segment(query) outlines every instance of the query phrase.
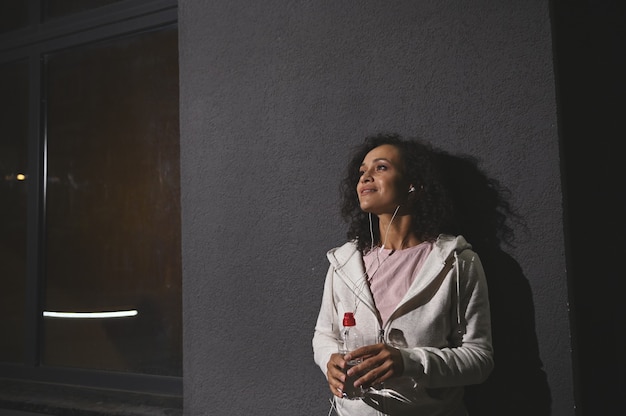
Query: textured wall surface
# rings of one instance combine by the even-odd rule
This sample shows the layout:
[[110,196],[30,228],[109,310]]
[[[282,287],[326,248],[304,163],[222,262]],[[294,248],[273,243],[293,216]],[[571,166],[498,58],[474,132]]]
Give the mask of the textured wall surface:
[[554,416],[573,415],[573,388],[569,340],[555,95],[548,6],[546,1],[441,0],[384,2],[367,0],[359,2],[269,0],[261,2],[233,0],[205,2],[182,1],[179,5],[184,292],[184,403],[186,415],[326,415],[330,396],[324,377],[312,360],[311,340],[327,265],[324,252],[344,241],[345,228],[338,215],[338,184],[351,147],[368,135],[382,130],[421,136],[447,151],[476,156],[486,172],[512,191],[512,202],[527,223],[527,230],[518,230],[518,245],[507,252],[518,262],[531,286],[540,353],[551,390]]

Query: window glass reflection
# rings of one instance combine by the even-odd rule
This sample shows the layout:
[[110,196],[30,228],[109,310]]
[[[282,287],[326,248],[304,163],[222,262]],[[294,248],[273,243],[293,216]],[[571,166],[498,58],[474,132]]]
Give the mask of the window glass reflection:
[[26,236],[27,194],[26,190],[28,117],[28,61],[0,64],[0,125],[2,129],[0,136],[0,280],[2,287],[0,291],[0,355],[3,361],[18,362],[23,360],[22,352],[24,343],[24,313],[26,270]]
[[[73,317],[44,316],[43,364],[167,375],[181,375],[181,288],[177,32],[173,28],[65,51],[48,56],[46,68],[48,90],[47,105],[47,142],[48,164],[46,208],[45,312],[75,312]],[[117,317],[88,315],[95,312],[111,312],[136,310],[136,315]]]

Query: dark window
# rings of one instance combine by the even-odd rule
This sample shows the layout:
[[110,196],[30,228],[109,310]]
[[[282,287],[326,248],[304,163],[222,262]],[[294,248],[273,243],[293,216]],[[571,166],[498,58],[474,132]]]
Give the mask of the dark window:
[[[46,285],[44,305],[47,314],[63,312],[70,315],[44,318],[42,362],[47,365],[114,370],[181,376],[181,294],[178,111],[177,37],[175,27],[57,52],[47,56],[45,70],[47,89],[47,160],[45,272]],[[91,318],[99,311],[131,316]]]
[[88,0],[90,1],[82,0],[42,0],[43,14],[44,19],[60,17],[87,10],[98,8],[110,4],[118,2],[123,0]]
[[23,28],[27,26],[29,22],[29,5],[27,1],[21,0],[4,0],[0,2],[0,34]]
[[[0,264],[0,396],[0,407],[62,413],[51,408],[77,407],[100,414],[111,399],[125,406],[148,404],[179,412],[182,392],[182,334],[180,218],[180,178],[178,100],[178,55],[177,6],[175,0],[28,1],[17,2],[11,18],[3,15],[0,22]],[[40,403],[21,403],[16,391],[31,391]],[[74,403],[58,403],[60,397],[71,397]],[[108,394],[113,389],[127,393]],[[172,398],[164,401],[154,397]]]
[[0,278],[2,285],[0,292],[0,333],[3,340],[0,344],[0,355],[3,361],[19,363],[23,362],[24,340],[24,321],[26,269],[27,202],[26,194],[28,119],[28,61],[22,60],[0,64],[0,79],[12,82],[0,82],[0,125],[2,129],[0,137]]

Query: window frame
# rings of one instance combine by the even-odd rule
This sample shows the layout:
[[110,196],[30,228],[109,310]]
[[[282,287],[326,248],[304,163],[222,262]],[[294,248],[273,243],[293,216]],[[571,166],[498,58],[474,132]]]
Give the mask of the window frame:
[[59,383],[93,389],[112,389],[144,394],[170,396],[176,398],[182,397],[182,377],[149,375],[143,374],[42,366],[40,361],[42,285],[43,276],[46,182],[46,127],[43,84],[46,55],[65,49],[167,27],[177,27],[178,7],[176,0],[127,0],[110,4],[99,8],[45,21],[41,18],[41,1],[31,0],[29,4],[30,23],[27,27],[0,35],[0,64],[27,59],[29,68],[29,92],[28,167],[26,251],[27,264],[26,273],[24,356],[23,364],[0,362],[0,379],[11,379],[36,383]]

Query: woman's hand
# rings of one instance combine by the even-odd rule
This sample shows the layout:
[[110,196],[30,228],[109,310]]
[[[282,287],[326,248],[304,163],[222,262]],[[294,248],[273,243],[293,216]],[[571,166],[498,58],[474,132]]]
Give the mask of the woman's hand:
[[336,353],[331,355],[331,357],[327,364],[327,377],[329,386],[332,393],[336,396],[341,398],[344,387],[345,379],[346,375],[345,374],[346,362],[343,355],[338,353]]
[[344,368],[346,361],[358,359],[362,360],[362,362],[348,370],[348,376],[355,374],[362,374],[356,381],[354,385],[367,387],[380,383],[392,377],[400,376],[404,370],[403,360],[399,350],[384,343],[379,343],[359,348],[343,356],[337,354],[344,365],[338,368]]

